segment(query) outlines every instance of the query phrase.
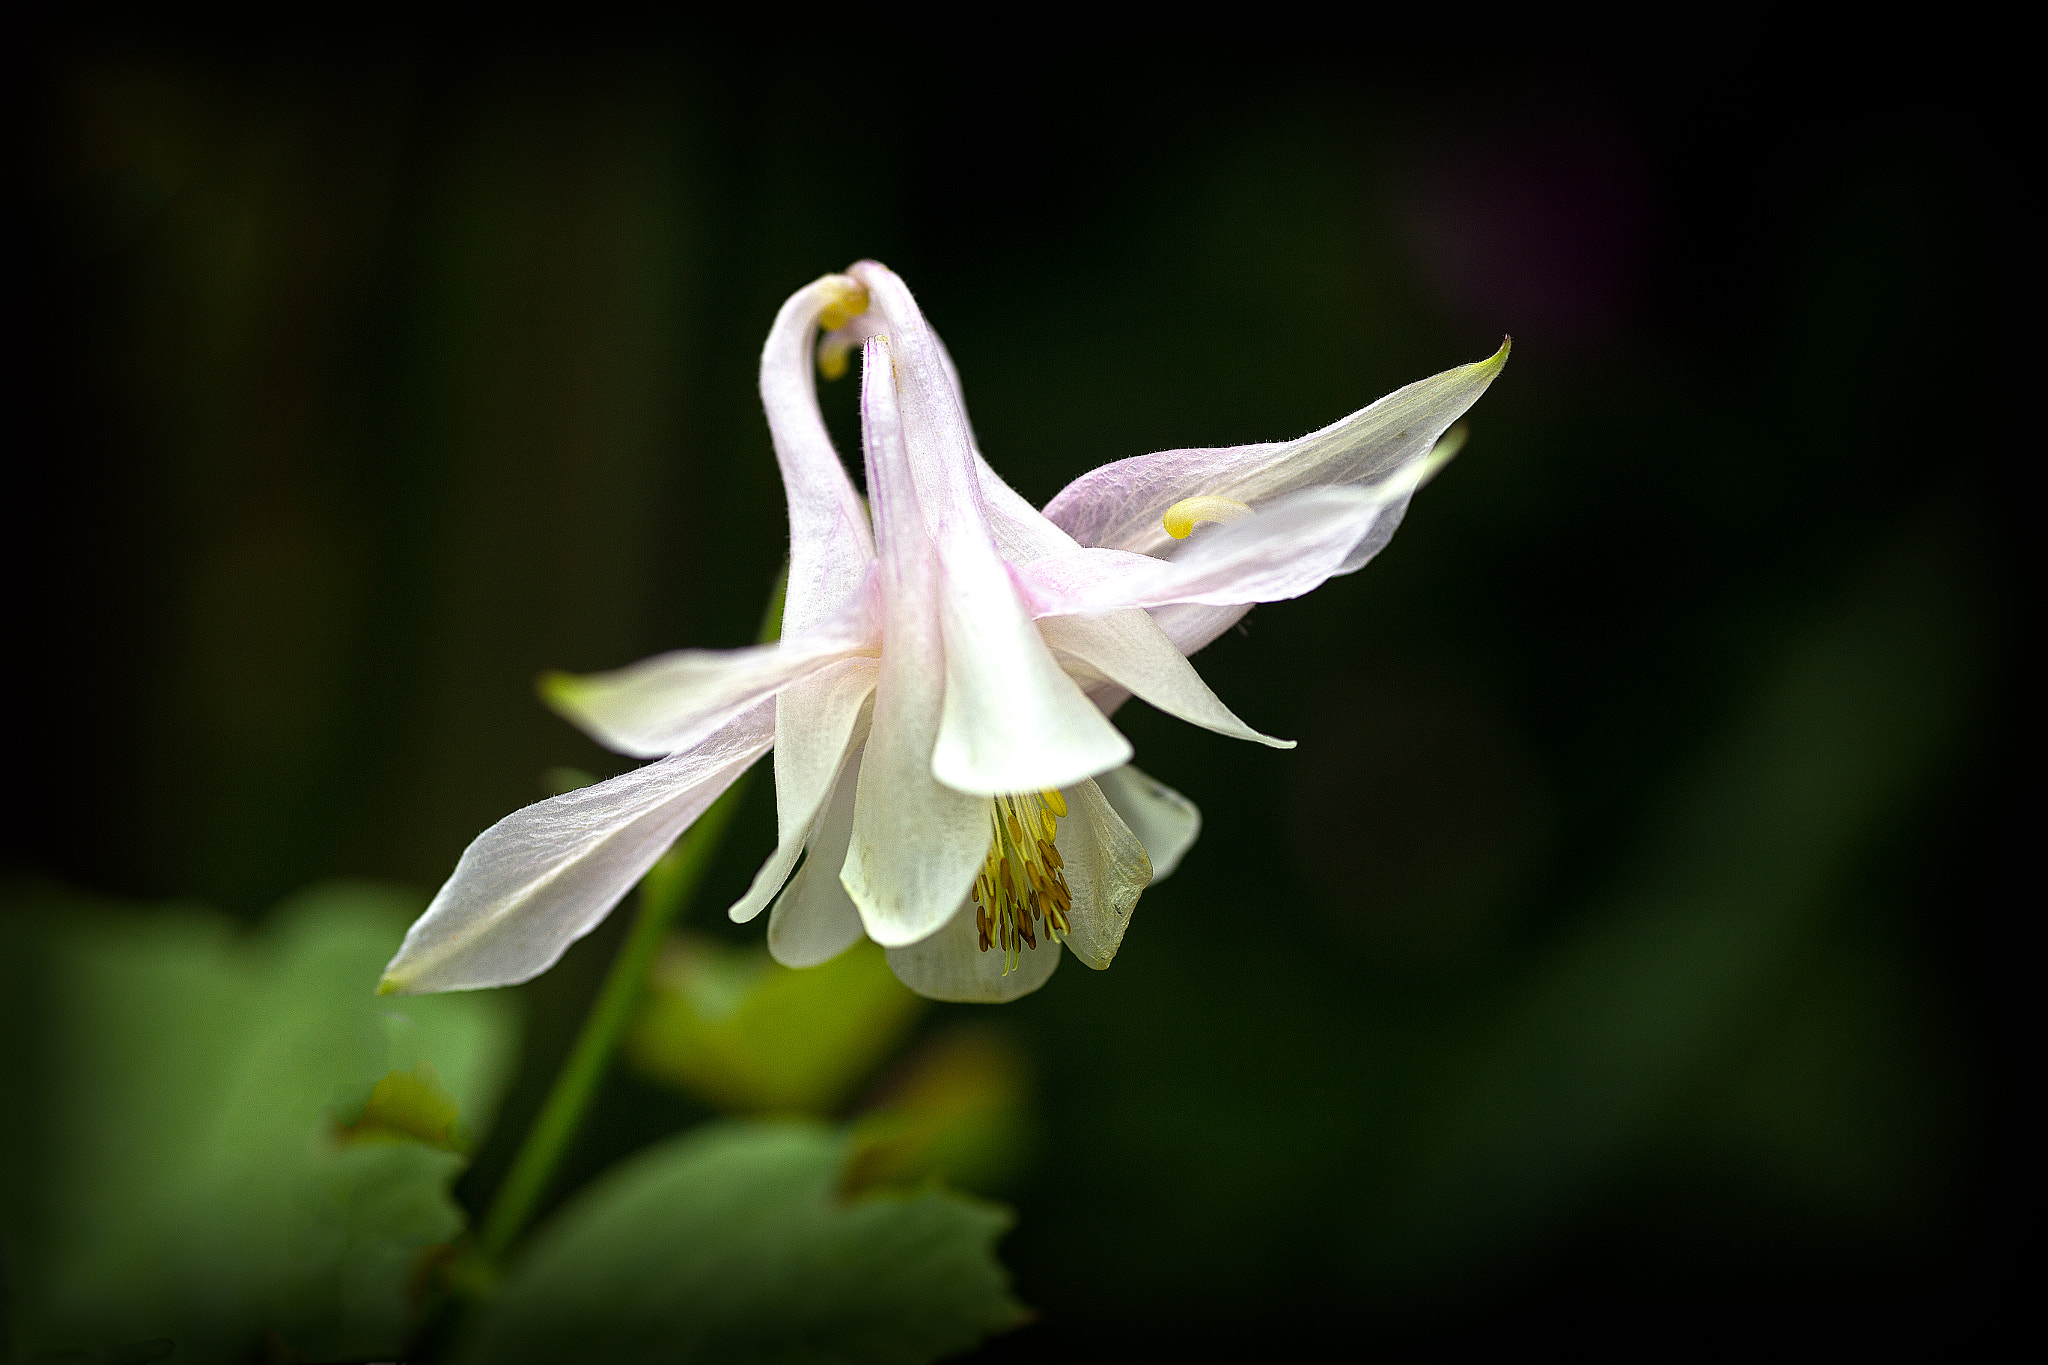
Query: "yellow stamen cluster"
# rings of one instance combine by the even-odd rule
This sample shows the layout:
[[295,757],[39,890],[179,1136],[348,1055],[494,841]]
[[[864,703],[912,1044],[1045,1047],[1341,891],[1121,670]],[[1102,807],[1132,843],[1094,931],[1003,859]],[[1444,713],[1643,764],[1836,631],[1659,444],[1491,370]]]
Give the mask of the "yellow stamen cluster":
[[1025,947],[1037,948],[1040,933],[1056,944],[1067,931],[1072,897],[1063,872],[1063,861],[1055,845],[1057,821],[1068,813],[1059,791],[1046,790],[997,797],[990,804],[992,837],[985,864],[972,889],[981,952],[1000,947],[1005,955],[1004,975],[1015,967]]

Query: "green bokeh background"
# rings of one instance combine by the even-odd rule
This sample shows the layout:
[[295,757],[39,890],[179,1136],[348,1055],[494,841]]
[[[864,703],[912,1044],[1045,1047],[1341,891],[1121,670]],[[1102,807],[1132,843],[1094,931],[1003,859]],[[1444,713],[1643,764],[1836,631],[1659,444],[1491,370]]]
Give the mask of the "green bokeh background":
[[[1534,57],[1398,80],[1326,66],[1049,63],[998,78],[955,65],[913,85],[668,41],[643,48],[321,58],[143,43],[55,45],[27,59],[27,236],[17,279],[34,329],[16,571],[17,867],[118,898],[201,900],[253,921],[295,889],[340,875],[433,888],[484,826],[541,795],[549,768],[623,769],[536,703],[533,677],[749,638],[787,536],[753,368],[775,306],[800,283],[868,255],[904,274],[955,354],[984,451],[1036,503],[1094,464],[1150,450],[1292,437],[1514,336],[1514,360],[1472,415],[1472,441],[1366,572],[1255,613],[1197,661],[1235,710],[1298,751],[1239,746],[1132,705],[1119,715],[1145,768],[1201,805],[1206,830],[1179,873],[1147,896],[1112,972],[1065,967],[1043,992],[993,1017],[1031,1059],[1037,1133],[1004,1254],[1040,1320],[991,1355],[1353,1331],[1360,1341],[1631,1339],[1646,1319],[1678,1339],[1737,1340],[1788,1313],[1809,1332],[1935,1323],[1996,1293],[2006,1156],[2001,865],[2011,839],[2015,520],[1982,352],[1993,295],[1969,112],[1849,98],[1761,69],[1710,82]],[[499,1123],[457,1193],[476,1208],[502,1173],[618,937],[618,916],[520,995],[525,1048]],[[573,1158],[586,1176],[699,1113],[654,1082],[621,1073]],[[772,837],[770,784],[757,781],[694,921],[715,936]],[[843,451],[855,449],[850,381],[824,390]]]

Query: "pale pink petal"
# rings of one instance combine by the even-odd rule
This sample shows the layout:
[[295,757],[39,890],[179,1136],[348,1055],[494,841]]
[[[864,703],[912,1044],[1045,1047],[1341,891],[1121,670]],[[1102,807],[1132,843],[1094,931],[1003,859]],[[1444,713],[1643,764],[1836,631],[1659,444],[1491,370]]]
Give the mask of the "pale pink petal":
[[1195,603],[1180,603],[1151,609],[1147,612],[1185,657],[1201,650],[1235,626],[1251,610],[1252,602],[1217,606]]
[[1505,364],[1509,348],[1505,344],[1495,356],[1412,384],[1329,426],[1297,440],[1233,447],[1166,451],[1107,464],[1082,475],[1047,503],[1046,515],[1082,545],[1152,554],[1170,550],[1172,543],[1161,522],[1168,507],[1197,495],[1222,495],[1255,508],[1305,488],[1376,484],[1428,453],[1446,430],[1476,401]]
[[838,955],[864,936],[861,916],[837,874],[843,865],[852,836],[862,750],[857,747],[839,778],[828,804],[820,811],[810,832],[806,860],[773,904],[766,937],[771,955],[785,966],[800,968],[817,965]]
[[771,644],[728,650],[682,650],[656,656],[611,672],[584,676],[554,675],[544,682],[543,693],[550,705],[609,749],[637,757],[657,756],[686,749],[732,716],[822,668],[854,656],[872,657],[879,649],[879,632],[871,593],[857,590],[812,627]]
[[888,947],[929,936],[950,917],[966,894],[988,843],[988,802],[940,784],[932,775],[932,756],[944,704],[944,648],[936,611],[938,563],[917,506],[898,408],[890,338],[876,337],[866,343],[863,380],[863,433],[878,540],[884,642],[871,733],[860,767],[852,835],[839,876],[872,938]]
[[878,665],[873,659],[859,658],[837,662],[785,689],[777,698],[777,743],[774,756],[779,835],[776,849],[760,867],[747,893],[727,912],[734,922],[750,921],[775,898],[795,868],[836,786],[852,775],[846,766],[867,736]]
[[1130,747],[1058,666],[1023,609],[991,535],[971,435],[941,349],[900,279],[873,262],[862,262],[849,272],[869,286],[874,308],[888,324],[908,467],[919,512],[938,556],[937,606],[944,646],[945,694],[940,731],[930,760],[938,780],[959,790],[987,795],[1065,785],[1128,760]]
[[791,531],[790,568],[784,614],[784,634],[797,634],[824,618],[852,594],[875,551],[867,516],[827,432],[817,403],[812,348],[821,312],[844,301],[859,285],[845,276],[826,276],[798,291],[781,308],[763,350],[760,369],[761,392],[787,496]]
[[1038,623],[1044,639],[1064,666],[1085,684],[1096,681],[1111,682],[1173,716],[1222,734],[1279,748],[1293,748],[1293,742],[1276,739],[1251,729],[1220,700],[1148,614],[1140,610],[1124,610],[1089,616],[1047,616]]
[[569,945],[594,928],[674,841],[773,742],[774,702],[770,700],[739,716],[689,750],[617,777],[522,809],[495,823],[472,843],[386,969],[384,990],[409,993],[503,986],[530,979],[556,962]]
[[1044,557],[1014,570],[1020,591],[1034,616],[1100,613],[1134,607],[1152,608],[1187,602],[1221,606],[1299,597],[1347,568],[1387,507],[1385,487],[1311,489],[1296,493],[1230,525],[1202,527],[1174,559],[1164,560],[1122,550],[1082,549]]

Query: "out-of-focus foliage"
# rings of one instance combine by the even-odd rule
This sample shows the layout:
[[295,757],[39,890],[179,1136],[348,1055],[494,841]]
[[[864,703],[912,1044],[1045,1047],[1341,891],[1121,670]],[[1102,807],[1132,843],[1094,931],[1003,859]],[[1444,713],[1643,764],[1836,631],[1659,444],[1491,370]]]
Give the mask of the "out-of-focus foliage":
[[378,1081],[357,1114],[354,1106],[337,1117],[339,1133],[354,1141],[379,1136],[406,1137],[449,1150],[468,1151],[470,1144],[461,1132],[459,1106],[439,1084],[439,1079],[430,1062],[422,1061],[409,1070],[393,1070]]
[[[12,1336],[23,1349],[137,1352],[201,1361],[394,1357],[404,1353],[447,1280],[440,1273],[467,1221],[448,1189],[490,1119],[511,1060],[511,1008],[502,992],[382,999],[371,989],[420,899],[374,887],[331,886],[294,898],[254,936],[200,910],[138,913],[31,886],[6,895],[8,1152],[1,1185]],[[991,1169],[987,1153],[956,1153],[962,1135],[1013,1151],[1015,1137],[985,1113],[991,1092],[1014,1104],[1015,1057],[985,1042],[908,1071],[902,1114],[878,1149],[872,1118],[853,1134],[798,1124],[721,1124],[647,1152],[579,1194],[515,1258],[501,1282],[471,1266],[455,1278],[484,1296],[473,1322],[476,1359],[926,1361],[1022,1320],[992,1249],[1011,1218],[1000,1208],[928,1186],[955,1163],[976,1176]],[[856,1083],[919,1007],[874,950],[845,954],[837,972],[794,973],[704,948],[737,996],[724,1002],[761,1029],[745,1048],[705,1023],[720,1093],[779,1108],[822,1103]],[[715,986],[685,959],[668,966],[700,1005]],[[965,1062],[982,1068],[978,1085],[945,1080]],[[672,1029],[666,1058],[689,1057]],[[934,1082],[967,1102],[933,1101]]]
[[986,1194],[1014,1194],[1034,1152],[1037,1127],[1027,1056],[1009,1032],[993,1025],[958,1025],[934,1035],[898,1066],[895,1075],[853,1125],[855,1148],[849,1179],[859,1185],[912,1186],[930,1179]]
[[6,898],[8,1157],[1,1172],[13,1334],[20,1350],[101,1350],[168,1338],[181,1361],[249,1358],[260,1348],[284,1360],[394,1356],[406,1346],[433,1259],[465,1226],[448,1186],[464,1163],[460,1142],[487,1125],[513,1058],[511,1002],[483,994],[380,1001],[373,984],[421,899],[372,887],[335,885],[294,898],[254,936],[197,909],[149,914],[94,904],[52,891],[16,888]]
[[650,1362],[856,1361],[908,1365],[959,1351],[1023,1319],[992,1249],[1011,1221],[1000,1207],[941,1191],[844,1193],[848,1138],[807,1123],[727,1122],[666,1142],[628,1160],[581,1193],[544,1228],[484,1312],[466,1358],[478,1363],[563,1361]]
[[[774,963],[760,947],[734,947],[697,935],[676,935],[654,972],[628,1043],[628,1057],[644,1075],[681,1089],[721,1112],[837,1115],[925,1012],[927,1003],[896,981],[879,946],[865,940],[820,967],[794,971]],[[912,1187],[933,1180],[985,1194],[1010,1194],[1029,1161],[1034,1129],[1028,1059],[1009,1031],[992,1025],[946,1027],[890,1066],[876,1090],[861,1097],[846,1178],[850,1187]]]
[[762,948],[733,948],[701,938],[677,936],[650,977],[648,993],[628,1043],[630,1056],[646,1073],[682,1087],[714,1107],[731,1112],[831,1114],[902,1038],[922,1012],[923,1001],[894,978],[880,948],[867,940],[819,967],[798,971],[774,963]]

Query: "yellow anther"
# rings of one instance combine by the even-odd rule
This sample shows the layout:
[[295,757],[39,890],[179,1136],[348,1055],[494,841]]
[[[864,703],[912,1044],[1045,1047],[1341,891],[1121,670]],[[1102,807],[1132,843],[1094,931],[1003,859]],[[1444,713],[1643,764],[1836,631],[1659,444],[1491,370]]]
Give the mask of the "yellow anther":
[[1174,539],[1187,539],[1199,522],[1229,523],[1251,515],[1252,509],[1243,503],[1218,495],[1199,495],[1175,503],[1163,514],[1163,527]]
[[1003,948],[1005,974],[1017,967],[1023,950],[1038,948],[1042,934],[1056,945],[1067,931],[1072,895],[1062,871],[1062,860],[1054,844],[1058,817],[1066,813],[1066,803],[1057,791],[1043,790],[998,796],[990,800],[990,845],[971,893],[977,905],[976,923],[981,951]]
[[870,304],[870,294],[866,286],[854,280],[842,278],[832,281],[829,300],[819,316],[818,325],[827,332],[839,330],[866,311]]
[[851,339],[834,335],[868,310],[871,299],[866,286],[852,279],[827,277],[826,282],[830,291],[827,303],[819,315],[818,324],[826,334],[820,342],[816,359],[821,373],[828,381],[844,377],[849,367],[849,353],[854,343]]

